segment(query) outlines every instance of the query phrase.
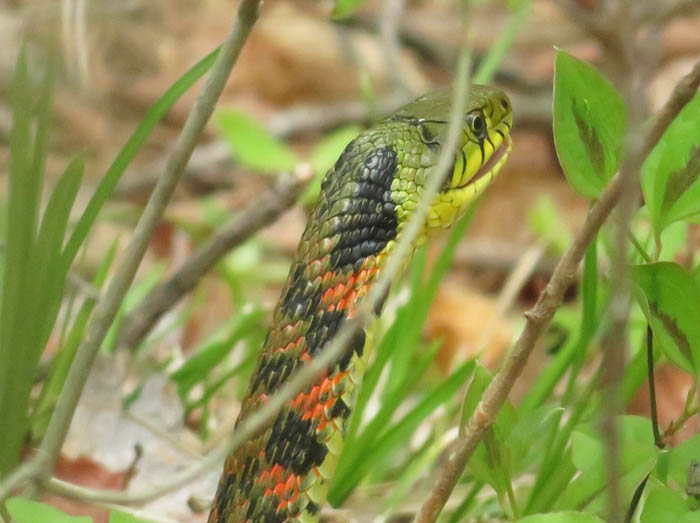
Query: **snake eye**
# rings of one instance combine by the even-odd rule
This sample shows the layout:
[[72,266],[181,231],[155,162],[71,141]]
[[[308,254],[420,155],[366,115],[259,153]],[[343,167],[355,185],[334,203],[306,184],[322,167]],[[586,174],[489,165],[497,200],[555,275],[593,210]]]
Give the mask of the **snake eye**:
[[467,122],[471,130],[477,139],[482,139],[485,137],[486,129],[486,123],[484,117],[480,113],[476,112],[477,113],[470,113],[467,117]]

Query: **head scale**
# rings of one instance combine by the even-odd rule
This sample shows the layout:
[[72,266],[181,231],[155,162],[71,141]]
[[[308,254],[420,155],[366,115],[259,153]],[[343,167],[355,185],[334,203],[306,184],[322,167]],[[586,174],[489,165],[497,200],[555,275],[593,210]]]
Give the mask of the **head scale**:
[[[512,124],[512,107],[509,98],[502,90],[491,86],[471,85],[462,121],[462,130],[452,169],[448,173],[441,190],[432,200],[427,223],[428,227],[448,227],[463,214],[469,204],[477,198],[495,178],[507,159],[511,149],[510,131]],[[442,89],[425,95],[399,109],[391,119],[407,122],[411,128],[417,132],[423,145],[422,162],[426,169],[426,176],[434,171],[450,118],[452,103],[452,90]],[[399,211],[415,206],[415,196],[404,193],[398,195]]]

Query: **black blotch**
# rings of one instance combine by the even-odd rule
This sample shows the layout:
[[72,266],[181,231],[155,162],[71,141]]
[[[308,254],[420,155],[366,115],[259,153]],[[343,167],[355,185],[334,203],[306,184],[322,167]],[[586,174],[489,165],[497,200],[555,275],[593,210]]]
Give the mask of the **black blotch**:
[[315,289],[312,283],[303,277],[304,267],[302,264],[298,264],[295,269],[291,279],[290,283],[281,299],[281,310],[290,317],[297,317],[302,318],[312,313],[317,309],[322,297],[322,293],[320,289]]
[[353,336],[344,353],[339,360],[339,366],[342,371],[346,370],[351,360],[353,353],[357,353],[358,357],[362,355],[366,338],[365,332],[359,329]]
[[311,501],[307,504],[306,509],[310,514],[314,515],[319,513],[320,509],[319,505],[318,505],[312,501]]
[[284,523],[287,519],[285,514],[280,514],[276,512],[276,507],[277,503],[273,503],[269,509],[265,509],[261,514],[263,523]]
[[[391,199],[391,184],[395,175],[397,166],[397,155],[392,147],[384,147],[375,150],[367,156],[354,177],[351,190],[338,197],[347,199],[339,215],[340,219],[338,229],[333,233],[340,233],[339,240],[330,253],[330,269],[353,270],[361,265],[363,260],[382,251],[388,242],[396,236],[398,222],[395,211],[395,207]],[[345,150],[336,164],[336,169],[342,169]]]
[[338,398],[331,409],[330,414],[332,418],[342,417],[344,419],[350,415],[351,411],[349,407],[345,403],[342,399]]
[[216,499],[216,511],[217,521],[222,521],[225,514],[224,512],[229,502],[233,497],[235,493],[236,479],[236,475],[228,473],[224,473],[221,479],[217,490]]
[[290,470],[296,475],[308,473],[312,467],[319,466],[324,460],[328,451],[327,447],[317,440],[312,420],[302,420],[298,413],[291,411],[281,412],[277,416],[265,449],[265,456],[270,463],[278,464]]
[[378,316],[381,314],[384,305],[388,297],[389,293],[389,286],[386,286],[383,293],[374,305],[374,309],[373,310],[375,315]]
[[309,353],[312,357],[321,350],[326,343],[335,336],[345,318],[344,311],[336,311],[321,310],[313,317],[308,330],[305,336],[307,349]]
[[252,394],[264,385],[263,389],[268,393],[274,391],[289,378],[290,375],[301,365],[301,361],[282,352],[273,352],[263,354],[260,359],[259,363],[251,379],[249,389]]
[[250,497],[249,496],[254,484],[254,478],[257,474],[259,470],[259,462],[257,457],[248,456],[240,473],[241,479],[239,489],[245,498]]

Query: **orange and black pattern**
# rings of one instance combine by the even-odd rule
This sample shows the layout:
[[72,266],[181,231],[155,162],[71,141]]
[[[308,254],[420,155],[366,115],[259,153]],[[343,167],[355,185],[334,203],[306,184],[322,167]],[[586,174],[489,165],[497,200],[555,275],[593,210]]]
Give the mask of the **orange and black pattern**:
[[[440,153],[440,140],[451,109],[451,92],[439,91],[418,99],[353,140],[324,179],[318,203],[303,234],[285,287],[273,315],[273,326],[266,339],[239,415],[238,423],[264,404],[297,369],[311,361],[331,340],[347,318],[352,318],[358,300],[368,293],[424,191],[425,179],[432,174]],[[209,519],[210,523],[256,522],[271,523],[316,521],[343,444],[344,427],[351,410],[354,395],[370,357],[364,333],[360,333],[323,376],[283,407],[269,428],[234,451],[226,461]],[[509,133],[512,120],[508,97],[499,89],[474,85],[470,91],[462,136],[452,175],[432,201],[426,221],[425,229],[449,227],[493,180],[510,153]]]
[[[320,200],[303,235],[285,288],[274,313],[272,329],[269,333],[245,398],[239,421],[266,401],[296,370],[314,357],[338,331],[345,319],[352,316],[357,300],[368,291],[381,265],[385,246],[397,236],[397,218],[391,198],[391,186],[397,166],[397,151],[384,141],[385,133],[376,129],[362,135],[349,145],[324,180]],[[333,436],[340,433],[350,412],[348,395],[352,386],[351,360],[362,355],[365,342],[364,333],[360,333],[351,343],[345,354],[329,368],[323,377],[285,406],[267,431],[237,450],[227,459],[209,522],[237,522],[250,521],[270,523],[296,520],[304,513],[313,515],[320,509],[315,491],[325,494],[325,484],[329,479],[320,468],[331,450]]]

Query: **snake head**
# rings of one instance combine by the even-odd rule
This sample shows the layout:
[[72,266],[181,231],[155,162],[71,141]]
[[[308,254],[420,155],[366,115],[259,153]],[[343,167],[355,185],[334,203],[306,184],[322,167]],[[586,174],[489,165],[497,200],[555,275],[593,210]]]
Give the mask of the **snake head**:
[[[427,224],[428,228],[447,228],[463,215],[468,206],[492,183],[505,163],[511,150],[510,130],[512,126],[512,105],[507,95],[500,89],[490,86],[472,85],[466,104],[460,140],[455,156],[452,168],[448,173],[439,193],[434,196],[429,209]],[[421,153],[421,162],[427,176],[434,175],[449,120],[452,103],[451,90],[447,89],[430,93],[403,107],[394,115],[394,119],[407,121],[417,132],[423,145]],[[415,198],[409,196],[400,206],[411,209],[415,204]]]

